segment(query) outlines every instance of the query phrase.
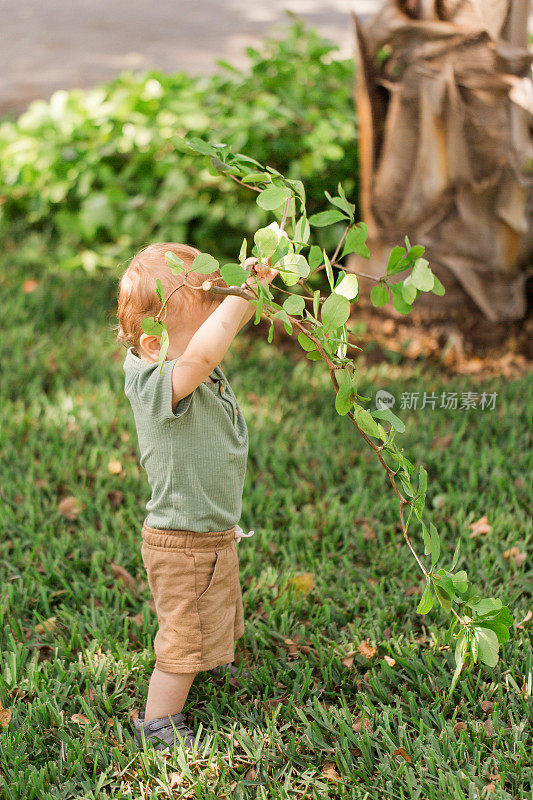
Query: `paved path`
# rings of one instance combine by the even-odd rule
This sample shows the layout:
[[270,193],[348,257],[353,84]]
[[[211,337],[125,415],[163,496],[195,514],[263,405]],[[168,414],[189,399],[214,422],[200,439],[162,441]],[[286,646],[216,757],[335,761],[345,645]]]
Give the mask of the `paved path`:
[[249,63],[244,51],[246,46],[258,45],[268,32],[276,35],[276,25],[286,25],[290,20],[284,9],[289,9],[336,43],[342,56],[350,57],[353,45],[350,9],[362,14],[374,13],[383,0],[204,0],[88,0],[0,0],[0,113],[19,113],[35,98],[48,98],[58,88],[89,87],[112,77],[125,68],[160,68],[166,71],[186,71],[192,74],[209,74],[217,71],[216,59],[222,58],[240,67]]

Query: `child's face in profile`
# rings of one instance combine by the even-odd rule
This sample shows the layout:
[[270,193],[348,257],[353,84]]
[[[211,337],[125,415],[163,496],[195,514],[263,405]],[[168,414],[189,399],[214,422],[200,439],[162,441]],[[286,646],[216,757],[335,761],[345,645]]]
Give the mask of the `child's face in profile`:
[[[169,345],[166,358],[170,360],[181,356],[193,335],[214,310],[217,305],[207,305],[192,306],[185,315],[180,315],[179,321],[172,317],[170,311],[165,321],[169,337]],[[146,361],[157,362],[160,348],[160,337],[143,333],[140,335],[138,351],[141,358]]]

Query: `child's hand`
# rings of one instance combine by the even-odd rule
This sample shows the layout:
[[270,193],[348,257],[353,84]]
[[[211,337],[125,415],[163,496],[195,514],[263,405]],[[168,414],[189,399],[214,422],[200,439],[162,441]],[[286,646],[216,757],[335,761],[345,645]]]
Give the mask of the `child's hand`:
[[279,270],[270,267],[268,263],[268,259],[262,259],[260,265],[256,257],[253,256],[246,259],[243,265],[244,267],[251,266],[252,270],[252,273],[240,287],[244,288],[248,285],[253,286],[257,281],[265,285],[269,285],[279,272]]

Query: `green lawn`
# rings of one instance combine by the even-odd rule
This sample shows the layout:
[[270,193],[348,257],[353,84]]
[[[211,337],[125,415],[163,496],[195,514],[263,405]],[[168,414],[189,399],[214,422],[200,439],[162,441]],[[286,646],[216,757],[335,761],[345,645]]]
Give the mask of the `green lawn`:
[[[123,392],[122,350],[113,338],[115,284],[113,278],[22,273],[14,251],[4,251],[0,261],[3,315],[2,414],[0,461],[2,603],[0,703],[13,714],[0,736],[0,794],[2,798],[250,798],[517,798],[530,797],[532,662],[528,622],[512,631],[496,670],[479,667],[461,677],[452,700],[447,699],[454,659],[437,608],[424,618],[414,613],[422,583],[397,529],[397,504],[378,464],[349,421],[336,415],[327,369],[242,331],[222,364],[244,411],[249,428],[250,450],[241,524],[257,534],[239,544],[246,627],[235,654],[254,674],[242,690],[200,674],[195,681],[185,709],[195,730],[200,722],[212,735],[198,761],[187,765],[179,754],[139,753],[132,743],[131,714],[142,707],[153,660],[151,643],[156,629],[140,555],[140,529],[149,488],[138,462],[133,416]],[[512,546],[525,553],[531,538],[527,480],[532,465],[527,434],[531,381],[446,377],[434,368],[386,362],[363,371],[367,395],[382,387],[392,392],[497,392],[496,409],[400,411],[408,429],[402,438],[407,456],[429,469],[429,512],[445,539],[450,560],[458,538],[463,542],[460,564],[485,594],[494,593],[511,606],[517,625],[524,619],[531,604],[531,567],[503,556]],[[298,573],[313,573],[315,586],[304,596],[286,582]],[[59,501],[74,496],[83,508],[72,521],[58,511]],[[487,515],[491,531],[471,539],[469,524]],[[111,561],[123,567],[136,579],[131,587],[113,577]],[[35,291],[24,295],[21,282],[34,276],[40,283]],[[377,651],[369,660],[356,650],[364,639]]]

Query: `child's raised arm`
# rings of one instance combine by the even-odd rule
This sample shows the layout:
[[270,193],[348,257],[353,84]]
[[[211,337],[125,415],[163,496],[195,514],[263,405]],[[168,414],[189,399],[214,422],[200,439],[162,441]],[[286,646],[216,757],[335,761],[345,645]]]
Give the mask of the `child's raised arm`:
[[[228,295],[203,323],[193,335],[183,353],[174,364],[172,375],[172,406],[192,392],[201,382],[205,380],[220,362],[229,348],[236,334],[256,309],[247,299],[234,295]],[[270,283],[279,271],[261,266],[258,270],[260,282]],[[248,278],[243,289],[252,279]]]

